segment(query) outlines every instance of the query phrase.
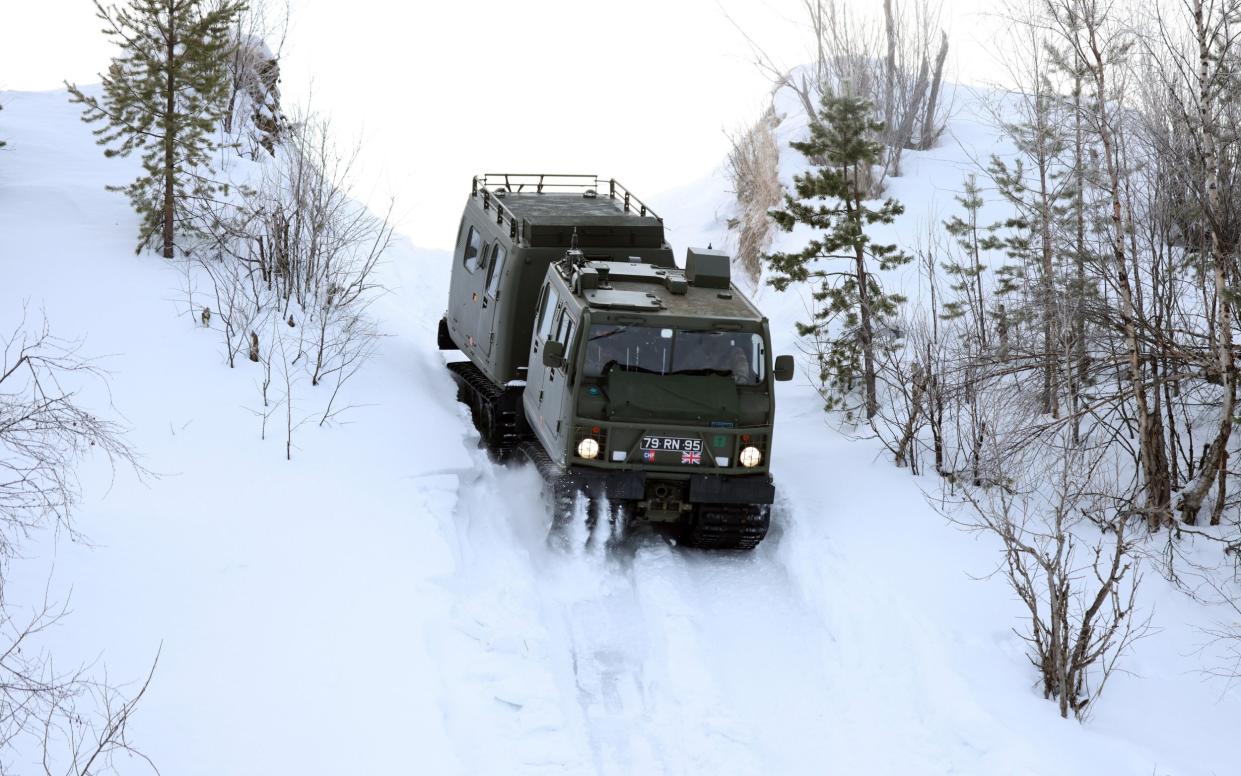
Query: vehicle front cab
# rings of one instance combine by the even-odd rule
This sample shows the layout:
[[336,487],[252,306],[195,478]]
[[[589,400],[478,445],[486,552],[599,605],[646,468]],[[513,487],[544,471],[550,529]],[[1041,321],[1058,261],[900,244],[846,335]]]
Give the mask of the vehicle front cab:
[[771,358],[768,322],[756,314],[752,319],[726,319],[597,309],[581,303],[561,277],[549,271],[531,344],[530,373],[525,399],[528,420],[542,444],[573,481],[592,496],[638,501],[648,519],[675,520],[694,503],[770,504],[775,494],[769,469],[775,404],[773,381],[792,378],[792,357]]

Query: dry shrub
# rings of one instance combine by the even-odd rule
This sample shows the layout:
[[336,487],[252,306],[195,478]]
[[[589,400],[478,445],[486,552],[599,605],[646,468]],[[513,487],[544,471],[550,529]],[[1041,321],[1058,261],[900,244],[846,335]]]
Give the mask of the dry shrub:
[[732,147],[728,156],[726,169],[738,206],[738,216],[729,222],[730,228],[737,231],[736,259],[752,281],[757,282],[761,269],[761,257],[771,244],[773,222],[767,211],[780,205],[782,190],[778,175],[779,152],[774,130],[779,123],[773,108],[769,107],[754,125],[731,137]]

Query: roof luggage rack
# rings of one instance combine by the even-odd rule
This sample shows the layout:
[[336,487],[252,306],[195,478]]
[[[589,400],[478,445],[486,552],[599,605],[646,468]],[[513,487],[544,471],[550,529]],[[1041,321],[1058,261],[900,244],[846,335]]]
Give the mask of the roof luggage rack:
[[536,193],[580,193],[584,196],[590,198],[606,195],[610,199],[617,200],[625,213],[652,217],[662,223],[663,219],[615,179],[602,179],[595,175],[575,174],[546,174],[486,173],[472,179],[472,196],[482,196],[484,210],[496,209],[496,223],[502,226],[507,224],[510,236],[516,238],[520,231],[519,220],[501,200],[509,193],[519,194]]

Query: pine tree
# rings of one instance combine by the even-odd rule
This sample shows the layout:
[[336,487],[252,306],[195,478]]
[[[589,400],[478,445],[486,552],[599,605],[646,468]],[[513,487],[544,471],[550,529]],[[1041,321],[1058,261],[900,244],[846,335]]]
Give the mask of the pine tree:
[[[949,320],[969,316],[980,350],[989,348],[988,318],[995,314],[988,307],[983,284],[983,275],[987,268],[983,261],[983,253],[1001,247],[1001,241],[994,236],[995,226],[984,227],[979,224],[979,214],[985,202],[974,175],[970,174],[964,181],[962,194],[954,198],[964,209],[964,216],[954,215],[944,222],[944,230],[954,238],[963,256],[952,256],[942,267],[954,281],[950,287],[959,296],[945,303],[942,318]],[[993,290],[997,295],[1011,291],[1014,280],[1011,268],[1002,268],[1003,272],[995,272],[998,286]]]
[[[1069,288],[1063,267],[1066,247],[1060,235],[1073,233],[1071,200],[1077,195],[1072,158],[1064,158],[1071,150],[1062,101],[1045,75],[1036,77],[1033,92],[1019,108],[1019,122],[1001,121],[1001,128],[1018,149],[1017,159],[1010,163],[994,155],[987,169],[1002,199],[1011,206],[1015,214],[1002,225],[1008,230],[1003,242],[1008,256],[1016,261],[1025,280],[1026,302],[1017,314],[1024,320],[1039,322],[1042,336],[1041,349],[1036,351],[1042,381],[1041,400],[1043,412],[1057,418],[1061,416],[1060,394],[1064,375],[1073,373],[1063,346],[1074,331],[1064,318],[1078,298],[1065,296]],[[1072,412],[1076,405],[1076,380],[1069,379]]]
[[95,0],[98,17],[106,23],[103,31],[123,49],[102,77],[102,97],[88,95],[67,82],[72,102],[84,104],[83,121],[105,123],[94,132],[109,158],[140,151],[145,174],[126,186],[108,187],[125,193],[141,218],[138,252],[155,238],[161,240],[164,258],[172,258],[177,223],[186,224],[185,205],[187,198],[209,198],[222,188],[207,175],[217,145],[212,138],[228,96],[229,78],[227,64],[232,44],[229,32],[243,5],[235,0],[131,0],[127,6],[107,7]]
[[[882,135],[884,124],[870,120],[872,106],[862,98],[824,94],[818,120],[811,124],[809,140],[790,143],[816,167],[794,179],[795,194],[785,194],[785,209],[770,211],[778,226],[786,232],[803,223],[823,233],[797,253],[774,253],[765,257],[773,273],[768,283],[783,291],[792,283],[815,280],[818,284],[813,296],[819,304],[810,323],[798,323],[801,336],[816,336],[827,344],[821,356],[821,378],[829,389],[828,408],[833,408],[851,391],[860,371],[863,380],[866,418],[872,418],[877,413],[876,370],[876,329],[903,299],[897,295],[884,293],[874,269],[887,270],[911,260],[894,245],[875,244],[865,230],[874,223],[891,223],[904,208],[891,197],[877,206],[866,200],[866,185],[872,165],[882,162],[883,145],[871,139]],[[828,270],[820,261],[847,261],[845,268]],[[843,325],[830,332],[837,320]]]

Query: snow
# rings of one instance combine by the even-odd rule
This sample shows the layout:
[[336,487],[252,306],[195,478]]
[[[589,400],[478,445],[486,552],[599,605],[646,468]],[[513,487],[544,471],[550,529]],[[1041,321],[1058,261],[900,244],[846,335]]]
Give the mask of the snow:
[[[133,740],[168,774],[505,773],[1223,774],[1237,772],[1241,696],[1202,674],[1201,632],[1217,616],[1173,590],[1149,567],[1142,599],[1158,630],[1138,645],[1086,724],[1063,720],[1039,693],[1019,636],[1021,609],[1000,579],[985,579],[999,560],[994,544],[954,528],[927,503],[937,483],[894,468],[878,444],[840,434],[806,381],[780,384],[773,461],[779,500],[769,538],[752,554],[688,552],[644,533],[608,539],[602,524],[590,535],[581,514],[561,542],[549,542],[534,471],[496,468],[484,456],[435,347],[434,327],[446,300],[449,257],[398,239],[382,272],[390,291],[374,308],[386,335],[374,359],[349,388],[354,407],[339,426],[299,430],[292,461],[285,461],[282,438],[258,439],[256,369],[224,367],[215,337],[186,316],[178,271],[153,255],[132,253],[136,222],[123,197],[102,190],[133,175],[133,160],[105,160],[63,92],[2,94],[0,173],[0,328],[12,330],[25,303],[63,336],[80,336],[112,374],[111,395],[153,477],[93,464],[83,472],[85,497],[76,522],[91,544],[38,535],[11,568],[9,600],[30,606],[49,579],[54,597],[72,597],[72,614],[47,639],[61,663],[99,659],[114,681],[140,679],[160,650],[155,678],[132,723]],[[983,116],[960,94],[952,137],[927,154],[912,154],[892,189],[910,211],[891,231],[904,242],[946,211],[971,158],[998,146]],[[675,247],[726,241],[727,186],[718,174],[654,201]],[[792,321],[805,315],[801,298],[759,287],[755,297],[772,318],[778,352],[794,352]],[[781,104],[782,177],[789,178],[800,163],[783,142],[800,128],[791,104]],[[104,412],[108,397],[87,385],[83,397]],[[14,772],[34,770],[34,752]]]

